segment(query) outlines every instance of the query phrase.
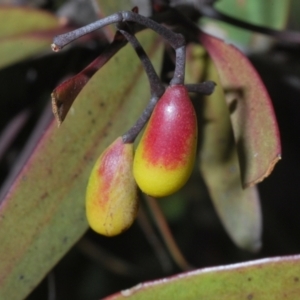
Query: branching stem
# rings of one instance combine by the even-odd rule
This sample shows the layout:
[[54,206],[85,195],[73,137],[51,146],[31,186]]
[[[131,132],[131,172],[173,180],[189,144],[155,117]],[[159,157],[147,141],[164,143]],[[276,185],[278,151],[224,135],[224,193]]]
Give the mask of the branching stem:
[[124,30],[126,26],[122,23],[119,23],[117,26],[118,29],[132,46],[136,52],[142,63],[149,80],[151,93],[151,98],[147,106],[140,117],[137,121],[134,126],[129,129],[122,137],[124,143],[132,143],[136,138],[149,119],[154,109],[157,102],[164,93],[165,89],[152,64],[149,58],[145,52],[143,48],[137,39],[133,34],[128,31]]
[[54,37],[53,44],[54,51],[58,51],[68,44],[77,39],[87,34],[99,29],[103,27],[114,23],[125,22],[134,22],[153,30],[166,39],[171,46],[175,49],[179,48],[185,45],[185,40],[183,36],[174,32],[152,20],[137,13],[129,11],[123,11],[116,13],[95,22],[70,32]]
[[141,61],[145,70],[146,74],[147,74],[150,86],[151,97],[161,97],[165,90],[165,89],[151,62],[149,58],[143,48],[140,44],[137,39],[130,31],[126,30],[124,30],[124,26],[122,26],[123,22],[121,24],[117,26],[118,29],[131,45],[133,47]]
[[[71,42],[86,34],[101,28],[110,24],[117,23],[117,28],[132,46],[135,50],[143,65],[149,80],[151,92],[151,98],[148,105],[134,126],[127,131],[122,137],[124,143],[132,143],[145,125],[149,119],[154,109],[157,102],[163,94],[165,90],[150,60],[142,47],[136,38],[131,32],[131,25],[127,24],[127,22],[134,22],[153,30],[164,38],[174,48],[176,55],[176,59],[174,75],[169,85],[184,85],[185,64],[186,56],[185,38],[180,34],[176,33],[162,25],[148,18],[138,14],[136,9],[133,11],[122,11],[85,26],[70,32],[55,37],[52,46],[53,51],[58,51]],[[214,89],[214,83],[210,82],[206,82],[206,83],[190,85],[186,85],[188,91],[206,94],[211,94]]]
[[176,64],[175,68],[174,77],[171,81],[171,85],[180,84],[184,84],[185,64],[185,40],[183,35],[174,32],[170,30],[164,26],[148,18],[131,11],[122,11],[117,13],[80,28],[65,34],[59,35],[55,37],[52,46],[53,51],[58,51],[71,42],[77,39],[82,36],[108,25],[115,23],[130,22],[134,22],[153,30],[164,38],[174,49],[176,53]]
[[155,107],[157,102],[159,99],[159,97],[155,96],[151,98],[147,106],[133,127],[130,128],[122,137],[124,143],[133,143],[136,138],[145,125],[149,119]]

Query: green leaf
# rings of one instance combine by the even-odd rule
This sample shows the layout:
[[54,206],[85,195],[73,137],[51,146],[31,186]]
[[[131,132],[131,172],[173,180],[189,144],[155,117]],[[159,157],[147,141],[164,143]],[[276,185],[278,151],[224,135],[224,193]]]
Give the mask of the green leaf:
[[216,8],[225,13],[233,17],[239,18],[257,25],[266,26],[276,29],[280,29],[284,28],[287,20],[289,9],[290,4],[290,0],[285,1],[269,0],[262,1],[258,0],[247,1],[233,0],[224,0],[216,2]]
[[300,23],[299,16],[300,6],[300,2],[297,0],[290,0],[290,6],[289,21],[289,25],[290,29],[292,29],[298,31],[300,30]]
[[118,1],[117,5],[116,2],[117,1],[105,1],[105,5],[104,2],[101,0],[97,0],[98,4],[102,14],[106,16],[116,13],[118,11],[123,11],[121,10],[129,11],[133,8],[132,0],[126,0]]
[[246,187],[252,186],[261,181],[271,173],[275,165],[281,157],[281,148],[278,127],[271,100],[265,87],[257,72],[247,58],[237,48],[209,35],[203,33],[200,39],[216,66],[222,86],[225,91],[228,104],[232,111],[231,116],[235,139],[237,145],[241,170],[243,186]]
[[[244,1],[236,0],[223,0],[216,2],[215,7],[221,12],[238,19],[257,25],[264,26],[279,30],[284,28],[286,24],[290,8],[290,0],[286,1],[268,0],[263,1],[259,0]],[[211,30],[223,39],[229,40],[245,47],[249,46],[253,49],[259,49],[265,45],[269,45],[270,38],[264,35],[257,34],[220,21],[206,19],[204,22],[209,30]]]
[[8,39],[7,37],[4,41],[0,41],[0,68],[3,68],[9,65],[17,62],[21,60],[43,51],[49,48],[49,44],[51,43],[51,38],[37,38],[28,36],[26,37],[20,37]]
[[238,300],[253,300],[257,299],[262,300],[295,300],[299,299],[300,291],[300,256],[296,255],[294,256],[271,258],[225,266],[202,269],[151,282],[140,284],[132,288],[106,298],[104,300],[116,300],[127,299],[134,300],[161,299],[192,300],[196,299],[215,300],[223,299]]
[[58,22],[58,19],[53,15],[41,10],[17,7],[0,6],[0,20],[5,26],[0,26],[0,68],[2,68],[45,50],[50,51],[49,44],[50,46],[54,34],[61,30],[61,27]]
[[6,26],[1,26],[0,31],[0,39],[13,36],[32,33],[36,33],[40,31],[48,30],[52,29],[56,29],[58,25],[58,21],[56,17],[48,12],[36,9],[13,6],[0,6],[0,17],[1,21]]
[[191,71],[195,65],[199,66],[198,77],[195,71],[188,76],[200,79],[202,70],[206,70],[206,79],[211,80],[217,83],[214,93],[200,101],[203,108],[199,136],[201,138],[199,151],[200,155],[199,164],[201,172],[216,210],[226,230],[233,241],[240,247],[252,251],[257,251],[261,245],[261,232],[262,226],[259,196],[255,188],[250,188],[243,190],[241,182],[241,176],[237,152],[228,107],[225,100],[223,90],[218,77],[216,70],[211,61],[207,61],[205,66],[203,62],[203,51],[199,50],[200,46],[190,46],[189,51],[195,55],[188,55],[187,66],[187,70]]
[[[149,87],[142,66],[133,49],[128,46],[115,55],[99,72],[97,72],[80,93],[61,127],[57,128],[55,122],[52,123],[40,141],[31,157],[17,178],[0,207],[0,275],[0,299],[23,299],[28,294],[84,233],[88,227],[85,215],[84,201],[86,185],[92,168],[96,160],[104,148],[131,126],[144,108],[150,96]],[[152,32],[146,31],[138,36],[156,67],[160,66],[162,51],[160,40]]]

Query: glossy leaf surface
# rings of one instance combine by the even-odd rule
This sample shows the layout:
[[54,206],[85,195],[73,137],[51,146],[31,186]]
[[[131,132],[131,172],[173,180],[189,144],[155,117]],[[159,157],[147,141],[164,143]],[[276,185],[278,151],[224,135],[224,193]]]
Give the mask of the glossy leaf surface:
[[[148,85],[142,66],[132,48],[126,47],[107,63],[88,83],[78,96],[72,108],[72,113],[68,115],[63,125],[58,129],[55,122],[48,128],[28,162],[19,175],[0,207],[0,275],[0,299],[22,299],[32,290],[51,268],[73,245],[82,235],[88,227],[85,215],[84,202],[86,187],[90,172],[99,154],[118,136],[131,126],[144,108],[150,96]],[[156,67],[160,65],[161,49],[157,36],[148,31],[139,35],[141,42],[153,60]]]
[[279,133],[273,107],[267,91],[257,72],[247,58],[237,48],[209,35],[203,33],[201,36],[201,41],[215,64],[219,75],[222,86],[225,91],[227,101],[231,111],[231,116],[235,139],[237,145],[243,185],[245,187],[252,186],[261,181],[270,174],[276,164],[281,157],[281,149]]
[[53,35],[61,29],[57,18],[53,15],[44,11],[33,9],[18,7],[0,6],[0,19],[3,25],[0,29],[0,69],[12,63],[17,62],[34,54],[44,51],[50,52],[49,46],[52,41]]
[[280,300],[284,299],[291,300],[295,300],[299,299],[300,291],[300,256],[296,256],[282,257],[266,259],[226,266],[202,269],[177,275],[169,278],[141,284],[112,296],[105,298],[107,300],[116,300],[127,299],[134,300],[167,299],[190,300],[198,299],[213,300],[226,299],[235,300],[239,300],[243,299],[248,300],[256,299],[263,300]]
[[259,198],[256,188],[252,188],[244,190],[241,183],[239,164],[228,107],[225,100],[223,91],[215,68],[212,62],[207,57],[202,47],[194,45],[188,46],[187,65],[187,79],[191,82],[197,83],[204,80],[203,75],[207,79],[211,80],[217,83],[214,93],[207,97],[195,100],[199,103],[198,115],[200,116],[199,125],[200,146],[199,151],[199,166],[210,195],[217,212],[226,230],[233,241],[240,247],[251,251],[255,251],[260,247],[261,241],[261,215]]

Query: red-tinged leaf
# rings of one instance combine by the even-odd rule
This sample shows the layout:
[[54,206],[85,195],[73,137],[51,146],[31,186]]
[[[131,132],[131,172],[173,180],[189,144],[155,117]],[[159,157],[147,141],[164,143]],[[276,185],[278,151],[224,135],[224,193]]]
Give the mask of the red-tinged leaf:
[[165,299],[188,300],[200,299],[211,300],[227,299],[230,300],[280,300],[284,299],[289,300],[295,300],[299,299],[300,291],[300,255],[281,257],[270,258],[225,266],[201,269],[150,282],[146,282],[129,289],[105,298],[105,300],[118,300],[125,299],[136,300]]
[[0,68],[2,68],[42,51],[49,50],[49,46],[51,43],[53,35],[58,34],[62,29],[56,17],[51,14],[41,10],[17,7],[0,6],[0,21],[5,25],[0,27]]
[[[49,127],[3,201],[0,208],[0,299],[24,299],[27,295],[83,234],[88,227],[84,209],[86,185],[93,166],[102,151],[118,136],[131,126],[142,111],[150,97],[149,86],[142,66],[133,49],[128,46],[122,50],[115,56],[98,72],[92,78],[78,96],[73,106],[72,113],[68,115],[63,125],[58,129],[54,121]],[[139,35],[141,42],[154,63],[156,67],[160,66],[162,50],[157,36],[147,30]]]
[[206,70],[206,79],[214,81],[217,85],[213,94],[200,100],[202,107],[201,116],[203,121],[199,129],[200,147],[199,151],[200,155],[199,164],[201,172],[216,210],[226,230],[233,241],[240,247],[251,251],[255,251],[259,249],[261,245],[261,231],[262,227],[260,203],[258,194],[256,188],[242,189],[241,178],[239,163],[229,112],[215,67],[210,60],[205,62],[203,54],[199,49],[199,46],[191,46],[188,51],[194,55],[188,55],[187,66],[188,72],[195,65],[199,66],[198,76],[196,71],[189,74],[190,80],[200,81],[203,71]]
[[52,98],[52,107],[54,115],[59,125],[63,122],[71,106],[78,95],[82,89],[93,75],[115,54],[127,43],[125,39],[120,33],[116,33],[115,37],[113,42],[105,48],[98,58],[97,58],[81,72],[67,80],[54,89],[51,96]]
[[227,98],[228,104],[232,111],[231,116],[235,139],[238,149],[239,160],[242,173],[242,180],[244,187],[252,186],[261,181],[270,174],[276,164],[281,156],[281,150],[280,139],[276,120],[273,109],[272,104],[266,89],[258,74],[249,61],[237,48],[209,35],[202,33],[200,39],[206,49],[214,62],[218,71],[223,89],[227,92]]

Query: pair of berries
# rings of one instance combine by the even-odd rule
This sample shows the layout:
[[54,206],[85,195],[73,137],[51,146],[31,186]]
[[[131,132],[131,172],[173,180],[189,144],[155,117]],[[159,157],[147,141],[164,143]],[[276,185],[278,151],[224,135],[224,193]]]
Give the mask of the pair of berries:
[[[150,85],[151,99],[147,107],[138,121],[125,135],[116,139],[102,154],[98,159],[92,171],[88,184],[86,196],[86,211],[89,224],[96,232],[108,236],[114,236],[127,229],[133,222],[137,214],[138,202],[138,187],[145,193],[154,197],[162,197],[170,195],[180,189],[187,181],[192,171],[195,158],[197,139],[197,121],[195,111],[187,92],[195,92],[203,94],[212,94],[214,87],[214,83],[184,85],[186,46],[186,42],[183,36],[150,19],[138,14],[138,10],[135,6],[132,11],[122,11],[71,32],[55,37],[52,47],[57,51],[72,41],[87,33],[113,23],[117,23],[118,32],[132,45],[140,59],[147,74]],[[175,51],[175,65],[174,74],[169,87],[165,90],[152,64],[144,50],[134,35],[135,23],[151,29],[163,37]],[[149,121],[134,155],[133,142],[150,116]]]
[[145,193],[154,197],[162,197],[172,194],[181,188],[186,182],[191,174],[195,158],[197,139],[197,123],[195,111],[189,97],[187,88],[183,85],[170,85],[156,105],[134,155],[133,143],[125,143],[121,137],[117,138],[99,157],[91,173],[86,194],[86,210],[88,221],[93,230],[107,236],[113,236],[119,234],[131,226],[137,214],[138,205],[137,186]]

